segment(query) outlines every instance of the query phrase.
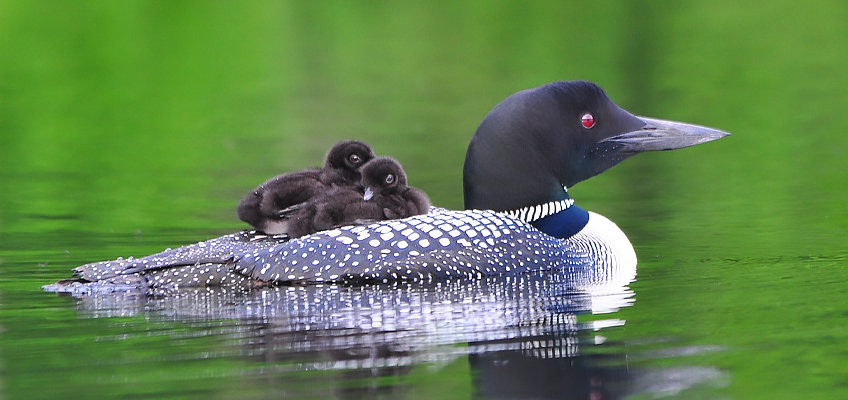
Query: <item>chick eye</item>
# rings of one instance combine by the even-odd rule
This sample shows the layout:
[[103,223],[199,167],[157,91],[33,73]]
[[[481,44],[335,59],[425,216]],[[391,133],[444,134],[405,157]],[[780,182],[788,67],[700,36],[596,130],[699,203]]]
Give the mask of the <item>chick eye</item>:
[[581,121],[581,122],[584,127],[584,128],[589,129],[593,127],[595,123],[595,121],[593,115],[589,113],[587,113],[582,116]]
[[395,180],[395,176],[392,174],[388,174],[385,179],[385,182],[388,184],[392,184]]
[[357,164],[361,162],[361,158],[356,154],[352,154],[349,156],[349,160],[354,164]]

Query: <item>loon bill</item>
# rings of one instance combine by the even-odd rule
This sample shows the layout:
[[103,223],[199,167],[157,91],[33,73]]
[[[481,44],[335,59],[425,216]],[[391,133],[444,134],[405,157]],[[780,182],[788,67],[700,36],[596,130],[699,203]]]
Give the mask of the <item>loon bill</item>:
[[481,122],[469,144],[463,171],[464,212],[432,208],[428,214],[362,226],[342,227],[287,241],[248,230],[136,259],[123,259],[87,264],[74,269],[74,278],[43,287],[51,291],[85,292],[93,287],[142,289],[217,285],[252,286],[274,284],[335,282],[358,283],[513,275],[548,270],[586,271],[594,279],[633,279],[637,259],[629,240],[615,224],[598,214],[581,209],[568,195],[567,188],[607,170],[635,153],[682,148],[726,137],[728,133],[707,127],[635,116],[615,105],[597,85],[583,81],[562,81],[515,93],[498,104]]

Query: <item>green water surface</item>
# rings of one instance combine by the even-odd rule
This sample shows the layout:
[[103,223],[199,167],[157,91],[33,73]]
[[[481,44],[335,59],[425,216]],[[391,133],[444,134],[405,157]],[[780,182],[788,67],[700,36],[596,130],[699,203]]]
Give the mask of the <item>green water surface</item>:
[[124,256],[141,256],[243,229],[233,210],[243,193],[274,174],[320,164],[325,150],[339,139],[357,138],[402,162],[412,184],[426,191],[437,206],[462,208],[461,171],[466,146],[478,123],[495,104],[513,92],[557,80],[584,79],[600,84],[614,101],[635,114],[712,126],[734,134],[717,142],[676,151],[640,155],[570,190],[579,205],[614,220],[628,235],[639,257],[634,304],[608,316],[627,323],[601,330],[614,353],[628,355],[628,366],[667,375],[687,367],[716,372],[713,378],[672,388],[638,390],[632,398],[807,399],[848,399],[848,93],[848,3],[832,1],[717,1],[502,2],[190,1],[0,1],[0,398],[471,398],[479,395],[466,357],[441,365],[414,364],[397,376],[362,376],[350,371],[317,373],[274,360],[256,361],[240,351],[239,321],[198,322],[150,309],[129,315],[98,316],[80,309],[76,300],[42,292],[40,286],[66,277],[75,265]]

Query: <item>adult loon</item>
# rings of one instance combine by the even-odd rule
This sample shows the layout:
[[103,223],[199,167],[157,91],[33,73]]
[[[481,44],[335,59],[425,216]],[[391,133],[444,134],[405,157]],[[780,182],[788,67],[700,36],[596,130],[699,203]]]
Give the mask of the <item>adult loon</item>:
[[283,234],[288,232],[289,213],[283,212],[288,208],[305,202],[314,197],[335,186],[349,187],[357,185],[360,180],[359,168],[375,157],[373,150],[367,143],[350,140],[337,143],[326,153],[324,168],[314,168],[279,175],[266,181],[250,192],[241,200],[237,207],[237,217],[258,230],[270,234]]
[[336,186],[300,205],[290,208],[288,237],[295,238],[346,225],[362,225],[390,219],[403,218],[427,213],[430,207],[429,199],[423,192],[407,186],[407,179],[401,165],[395,160],[388,157],[378,157],[365,164],[360,171],[362,177],[361,186]]
[[272,284],[337,282],[355,283],[426,280],[436,278],[506,276],[550,270],[584,271],[588,274],[622,268],[635,271],[636,255],[624,233],[608,219],[575,206],[566,188],[600,173],[639,152],[682,148],[722,138],[727,132],[694,125],[634,116],[614,104],[598,85],[583,81],[565,81],[548,84],[511,95],[495,107],[482,122],[471,140],[466,156],[463,178],[466,211],[452,211],[434,207],[428,214],[362,226],[343,227],[287,241],[245,231],[135,259],[123,259],[87,264],[74,269],[75,278],[46,286],[45,290],[78,292],[98,288],[164,288],[211,285],[254,286]]

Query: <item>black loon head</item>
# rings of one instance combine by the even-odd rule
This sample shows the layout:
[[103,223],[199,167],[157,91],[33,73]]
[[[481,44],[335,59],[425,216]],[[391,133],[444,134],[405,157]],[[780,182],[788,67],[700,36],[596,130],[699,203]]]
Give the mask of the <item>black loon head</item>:
[[407,187],[407,177],[400,163],[389,157],[376,157],[361,168],[362,180],[362,186],[374,192],[383,193],[395,193]]
[[496,106],[483,120],[477,129],[468,147],[463,172],[465,208],[507,211],[569,198],[565,188],[603,172],[630,156],[645,151],[676,149],[714,140],[728,135],[728,133],[706,127],[634,116],[613,103],[599,86],[586,81],[563,81],[545,85],[513,94]]
[[376,157],[371,147],[366,143],[360,141],[350,140],[338,142],[326,153],[324,169],[337,171],[346,180],[352,182],[357,182],[360,178],[359,170],[365,164]]

